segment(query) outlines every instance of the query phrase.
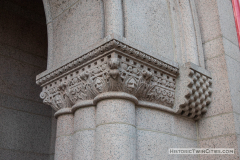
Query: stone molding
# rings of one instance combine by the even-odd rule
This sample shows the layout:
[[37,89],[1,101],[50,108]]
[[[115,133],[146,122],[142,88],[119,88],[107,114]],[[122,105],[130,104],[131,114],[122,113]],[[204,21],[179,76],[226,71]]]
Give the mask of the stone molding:
[[[152,108],[158,108],[170,112],[184,115],[190,118],[198,119],[201,114],[205,112],[207,106],[210,102],[209,100],[212,92],[210,89],[211,85],[210,78],[210,74],[205,70],[199,67],[194,66],[194,69],[188,66],[178,68],[177,67],[152,57],[117,40],[112,40],[88,53],[44,76],[37,79],[37,83],[43,87],[43,90],[40,95],[44,103],[51,106],[57,111],[67,108],[72,109],[73,113],[78,108],[94,103],[98,99],[118,97],[116,98],[134,99],[135,104],[145,104]],[[196,105],[192,106],[194,102]]]

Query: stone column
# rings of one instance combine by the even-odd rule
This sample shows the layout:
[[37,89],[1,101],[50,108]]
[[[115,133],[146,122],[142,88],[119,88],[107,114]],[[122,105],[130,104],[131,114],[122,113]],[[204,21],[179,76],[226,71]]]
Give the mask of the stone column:
[[57,118],[57,129],[56,138],[55,151],[55,155],[54,159],[57,160],[72,160],[72,143],[73,125],[73,115],[71,109],[72,108],[64,108],[62,109],[61,109],[55,113],[55,117]]
[[95,152],[95,159],[100,160],[105,160],[109,159],[114,160],[136,160],[136,137],[135,114],[135,103],[137,103],[137,99],[133,96],[126,93],[120,92],[109,92],[98,95],[94,100],[94,103],[96,103],[96,132],[95,141],[96,145]]
[[92,102],[92,100],[86,100],[73,106],[73,111],[75,111],[74,116],[74,133],[73,152],[73,160],[94,160],[94,150],[95,144],[94,140],[95,132],[95,107]]

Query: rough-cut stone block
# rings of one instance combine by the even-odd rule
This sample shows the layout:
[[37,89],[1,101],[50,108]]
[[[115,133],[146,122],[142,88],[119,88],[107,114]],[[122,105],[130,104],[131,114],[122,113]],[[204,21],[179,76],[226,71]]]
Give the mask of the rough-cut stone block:
[[200,120],[198,125],[200,126],[200,129],[198,130],[199,134],[198,134],[200,139],[204,139],[213,137],[218,136],[230,134],[234,134],[235,132],[234,116],[233,113],[227,113],[229,114],[224,114],[207,118]]
[[[214,160],[219,159],[230,160],[237,160],[239,159],[239,155],[237,143],[237,139],[236,135],[228,135],[230,136],[218,137],[216,138],[199,141],[199,147],[204,148],[234,148],[235,150],[235,154],[214,154],[216,155],[211,154],[203,155],[205,154],[199,155],[200,160]],[[221,125],[223,125],[222,123]]]
[[41,153],[45,154],[49,154],[50,142],[51,121],[51,117],[46,117],[19,111],[0,107],[0,148],[2,148],[22,151],[29,152]]
[[98,102],[96,112],[96,125],[99,125],[107,123],[115,123],[113,122],[120,123],[126,123],[130,124],[135,125],[135,104],[132,102],[128,100],[118,99],[108,99],[106,100],[105,100]]
[[96,159],[94,158],[95,140],[95,130],[85,130],[77,132],[74,134],[73,155],[73,160],[92,160]]
[[78,109],[74,114],[74,130],[75,132],[80,130],[87,129],[94,129],[95,127],[95,107],[93,106],[89,106],[91,107],[86,107]]
[[114,160],[135,160],[136,158],[136,129],[134,126],[123,124],[108,124],[104,125],[101,125],[96,128],[96,137],[95,141],[96,145],[95,151],[96,159],[101,160],[111,159]]

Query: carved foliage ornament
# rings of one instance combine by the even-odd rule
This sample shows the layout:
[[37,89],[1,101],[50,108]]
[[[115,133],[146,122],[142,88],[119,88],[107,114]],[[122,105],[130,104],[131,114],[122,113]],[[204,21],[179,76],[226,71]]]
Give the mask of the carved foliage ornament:
[[[85,59],[85,63],[79,63],[70,72],[65,65],[65,70],[61,70],[61,74],[53,74],[54,80],[48,82],[43,76],[41,83],[43,87],[43,91],[40,95],[44,103],[53,107],[53,109],[58,110],[64,108],[70,108],[75,104],[84,100],[93,100],[98,94],[111,91],[116,91],[128,93],[134,95],[138,100],[152,103],[168,107],[173,110],[173,112],[193,118],[205,112],[206,106],[210,103],[209,99],[211,95],[211,84],[210,79],[199,74],[192,73],[193,77],[190,83],[186,86],[186,78],[180,78],[180,82],[176,83],[178,76],[178,68],[175,67],[153,58],[130,47],[114,40],[114,45],[107,45],[108,52],[103,52],[94,59],[87,61],[86,55],[83,55],[83,59]],[[182,90],[187,88],[193,92],[176,93],[176,87]],[[183,77],[192,77],[184,72]],[[91,51],[89,55],[94,55]],[[101,47],[96,50],[104,49]],[[182,99],[186,100],[183,103]],[[201,104],[201,109],[198,108]],[[195,104],[193,108],[193,103]]]
[[41,94],[41,98],[44,99],[44,103],[52,106],[56,110],[66,107],[70,107],[80,101],[85,100],[91,100],[99,94],[104,92],[113,91],[119,91],[128,93],[136,96],[139,100],[148,101],[161,104],[169,107],[173,107],[174,101],[175,77],[159,71],[153,69],[141,64],[124,56],[119,55],[114,52],[100,59],[95,61],[83,68],[70,74],[70,75],[60,79],[45,87],[44,88]]

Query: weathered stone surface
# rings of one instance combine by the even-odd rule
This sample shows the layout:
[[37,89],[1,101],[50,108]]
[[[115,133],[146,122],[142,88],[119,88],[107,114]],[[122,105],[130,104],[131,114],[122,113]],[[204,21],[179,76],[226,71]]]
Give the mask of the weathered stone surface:
[[125,34],[126,38],[130,40],[135,42],[138,46],[140,50],[144,50],[148,51],[149,50],[157,55],[152,55],[159,58],[159,54],[160,55],[172,60],[174,59],[174,52],[173,39],[172,34],[170,13],[169,6],[168,2],[164,0],[150,0],[152,1],[146,0],[138,1],[126,0],[124,4],[125,26],[126,33]]

